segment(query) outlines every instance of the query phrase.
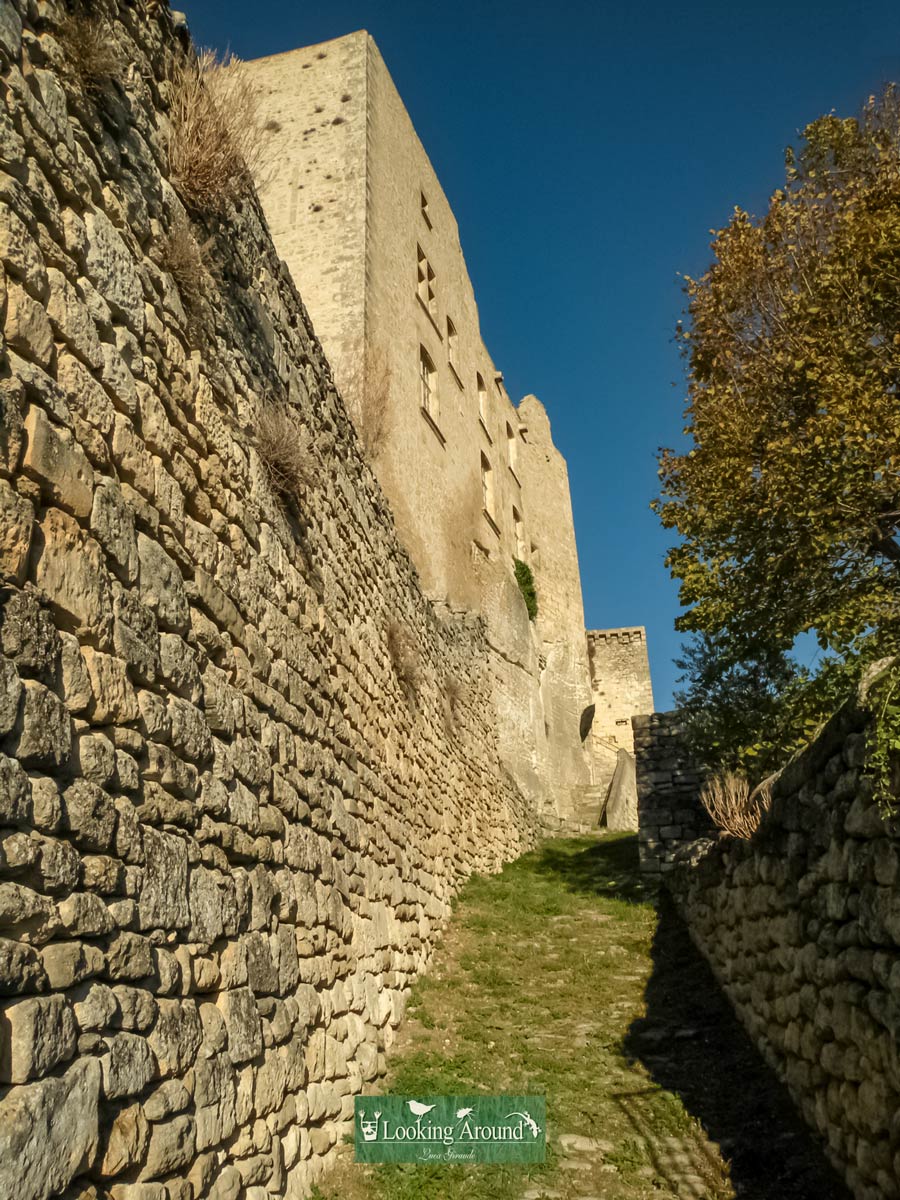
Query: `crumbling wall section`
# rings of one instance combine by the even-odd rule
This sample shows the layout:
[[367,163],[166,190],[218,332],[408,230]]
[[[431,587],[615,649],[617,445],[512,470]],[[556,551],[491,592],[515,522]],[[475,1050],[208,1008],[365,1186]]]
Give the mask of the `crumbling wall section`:
[[[459,884],[473,871],[491,872],[533,844],[535,816],[500,767],[482,624],[430,606],[395,534],[388,506],[364,460],[305,313],[250,191],[221,218],[187,214],[166,173],[171,66],[189,50],[164,6],[99,0],[75,8],[78,20],[97,21],[116,64],[102,80],[77,71],[63,5],[7,0],[0,7],[0,569],[0,1194],[35,1200],[56,1196],[191,1200],[303,1195],[327,1164],[352,1115],[352,1096],[380,1074],[412,980],[425,965]],[[263,415],[284,404],[290,414],[281,441],[304,447],[290,488],[276,482],[279,446],[260,452]],[[204,246],[202,271],[174,253],[179,242]]]

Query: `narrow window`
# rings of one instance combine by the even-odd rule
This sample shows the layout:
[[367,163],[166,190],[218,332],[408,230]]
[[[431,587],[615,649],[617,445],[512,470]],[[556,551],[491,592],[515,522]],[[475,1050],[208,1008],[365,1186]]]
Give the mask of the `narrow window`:
[[508,463],[511,470],[516,474],[517,462],[517,453],[516,436],[510,424],[507,422],[506,427],[507,441]]
[[420,346],[419,369],[420,403],[422,408],[436,424],[439,415],[435,368],[431,358],[424,346]]
[[490,518],[493,522],[494,516],[494,504],[492,470],[490,463],[485,455],[481,453],[481,472],[483,507],[484,511]]
[[479,409],[479,418],[487,430],[487,414],[486,410],[487,404],[487,394],[484,380],[481,374],[478,372],[476,377]]
[[452,320],[448,317],[446,322],[447,330],[447,347],[448,361],[450,365],[458,375],[459,373],[458,350],[458,335]]
[[431,316],[435,316],[436,309],[435,286],[435,275],[421,247],[417,247],[418,262],[417,267],[417,290],[419,298]]
[[521,514],[515,506],[513,508],[513,517],[516,545],[516,557],[522,561],[527,561],[528,552],[524,532],[524,526]]
[[421,214],[428,228],[432,229],[432,222],[430,218],[428,201],[423,191],[420,191],[420,208]]

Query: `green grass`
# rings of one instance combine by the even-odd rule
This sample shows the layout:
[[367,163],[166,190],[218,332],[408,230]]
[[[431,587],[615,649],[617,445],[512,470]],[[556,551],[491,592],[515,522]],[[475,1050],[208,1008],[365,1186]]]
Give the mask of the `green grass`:
[[[548,1117],[548,1157],[544,1165],[359,1166],[347,1161],[320,1185],[319,1200],[509,1200],[544,1189],[565,1196],[601,1196],[623,1200],[677,1194],[677,1172],[666,1166],[673,1149],[695,1161],[703,1133],[675,1096],[655,1085],[644,1068],[625,1053],[622,1042],[632,1022],[642,1016],[656,912],[638,874],[636,838],[627,834],[600,838],[556,839],[506,867],[498,876],[471,878],[459,896],[450,926],[427,975],[417,983],[381,1091],[403,1093],[545,1093]],[[562,1169],[560,1134],[596,1138],[603,1144],[585,1158],[584,1170]],[[704,1179],[710,1199],[733,1195],[720,1163]]]

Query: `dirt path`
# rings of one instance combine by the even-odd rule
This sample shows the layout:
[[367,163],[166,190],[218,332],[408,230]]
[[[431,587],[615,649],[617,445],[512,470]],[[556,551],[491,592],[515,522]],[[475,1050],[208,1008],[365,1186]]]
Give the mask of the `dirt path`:
[[663,904],[659,914],[638,878],[636,838],[613,836],[550,841],[495,876],[469,881],[430,973],[416,987],[400,1037],[390,1055],[390,1074],[380,1091],[428,1094],[495,1092],[547,1094],[548,1160],[541,1166],[355,1166],[348,1146],[345,1161],[316,1194],[323,1200],[631,1200],[669,1196],[732,1200],[845,1200],[845,1194],[800,1123],[785,1095],[743,1035],[675,915]]

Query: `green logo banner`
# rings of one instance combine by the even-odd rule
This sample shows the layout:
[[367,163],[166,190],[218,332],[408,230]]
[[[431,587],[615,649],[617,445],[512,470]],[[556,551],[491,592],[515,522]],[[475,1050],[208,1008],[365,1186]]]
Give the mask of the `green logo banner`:
[[545,1096],[392,1096],[355,1096],[355,1161],[361,1163],[544,1162],[546,1147]]

